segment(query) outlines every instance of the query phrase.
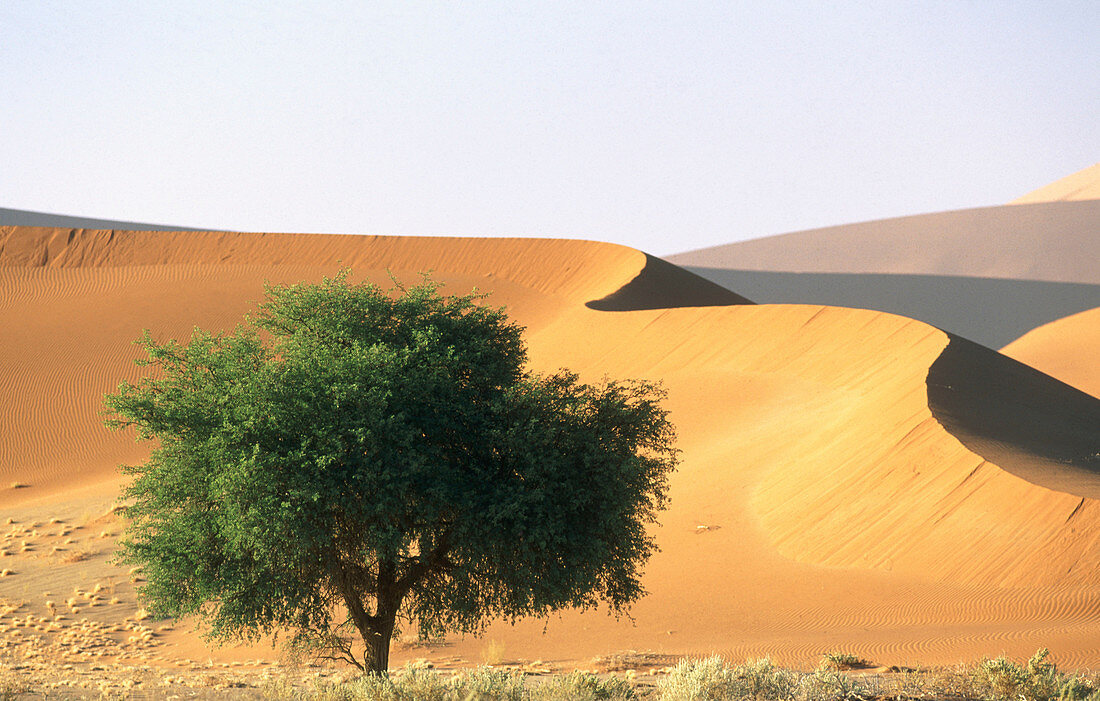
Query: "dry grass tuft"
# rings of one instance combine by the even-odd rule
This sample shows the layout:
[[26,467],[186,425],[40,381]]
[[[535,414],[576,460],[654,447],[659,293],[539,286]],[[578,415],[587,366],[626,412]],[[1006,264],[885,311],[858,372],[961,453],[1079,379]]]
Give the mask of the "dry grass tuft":
[[96,552],[77,549],[78,550],[65,551],[65,555],[61,556],[60,561],[65,564],[71,564],[87,560],[97,554]]
[[836,651],[824,653],[819,664],[819,669],[837,671],[841,671],[866,668],[871,665],[865,660],[854,654]]

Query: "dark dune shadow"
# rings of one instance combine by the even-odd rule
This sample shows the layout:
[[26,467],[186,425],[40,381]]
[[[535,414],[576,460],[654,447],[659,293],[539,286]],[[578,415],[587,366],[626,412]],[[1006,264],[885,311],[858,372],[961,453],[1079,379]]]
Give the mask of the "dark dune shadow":
[[106,229],[136,231],[207,231],[210,229],[199,229],[184,227],[130,222],[53,214],[22,210],[0,208],[0,226],[24,226],[85,229]]
[[871,309],[913,318],[993,348],[1000,348],[1036,327],[1063,317],[1100,306],[1100,285],[989,278],[895,274],[792,273],[685,266],[688,270],[726,288],[748,296],[759,303],[798,303]]
[[646,264],[638,275],[627,284],[604,298],[587,302],[585,306],[598,311],[631,311],[683,307],[724,306],[754,303],[729,289],[710,281],[694,273],[655,257],[646,254]]
[[1100,400],[1012,359],[960,337],[951,335],[949,344],[930,368],[926,382],[930,409],[938,422],[970,450],[1007,471],[1034,484],[1082,497],[1100,498]]

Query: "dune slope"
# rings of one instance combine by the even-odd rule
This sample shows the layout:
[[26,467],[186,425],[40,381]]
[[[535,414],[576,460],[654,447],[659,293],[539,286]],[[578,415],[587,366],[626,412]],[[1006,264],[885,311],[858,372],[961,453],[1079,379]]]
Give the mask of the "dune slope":
[[[456,292],[477,285],[528,327],[532,365],[541,370],[567,366],[587,377],[643,377],[665,381],[684,459],[656,536],[662,549],[645,571],[648,596],[635,605],[633,622],[594,612],[489,628],[488,635],[515,657],[578,660],[628,649],[675,653],[771,654],[782,661],[807,665],[825,650],[843,648],[884,663],[957,662],[985,654],[1027,654],[1048,645],[1063,665],[1100,665],[1095,639],[1100,638],[1100,520],[1085,477],[1099,437],[1089,422],[1100,402],[1036,373],[1011,406],[1021,419],[1070,427],[1056,446],[1006,443],[985,415],[988,386],[969,386],[956,406],[934,396],[933,386],[959,387],[972,365],[992,368],[988,383],[1007,376],[996,352],[959,342],[924,323],[880,312],[808,305],[752,305],[637,251],[607,244],[565,241],[57,230],[11,227],[0,230],[0,319],[11,340],[0,347],[0,485],[21,481],[30,487],[0,490],[0,506],[26,512],[58,500],[117,486],[116,463],[141,459],[143,448],[98,426],[100,395],[136,373],[132,341],[144,327],[159,337],[185,337],[193,325],[227,329],[262,295],[262,282],[316,279],[344,265],[379,282],[429,269]],[[484,641],[463,638],[444,651],[476,660]],[[1008,470],[1013,456],[1043,461],[1026,480]],[[19,586],[18,576],[0,581],[0,596]]]
[[1100,284],[1071,283],[955,276],[854,273],[795,273],[684,266],[687,270],[761,303],[776,304],[818,304],[878,310],[916,319],[992,348],[999,348],[1038,326],[1100,305]]
[[1100,397],[1100,328],[1100,306],[1056,320],[1032,330],[1001,349],[1002,354],[1020,361],[1094,396]]
[[1095,233],[1100,222],[1100,200],[1037,203],[969,209],[873,221],[785,234],[682,253],[664,257],[677,265],[744,270],[827,273],[883,273],[1003,278],[1072,283],[1100,284],[1100,274],[1095,265]]

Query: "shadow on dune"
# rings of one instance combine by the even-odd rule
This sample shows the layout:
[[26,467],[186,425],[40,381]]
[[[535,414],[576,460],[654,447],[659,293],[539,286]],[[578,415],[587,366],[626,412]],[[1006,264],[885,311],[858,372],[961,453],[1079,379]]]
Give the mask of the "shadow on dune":
[[83,229],[102,229],[144,231],[207,231],[210,229],[199,229],[184,227],[132,222],[53,214],[23,210],[0,208],[0,226],[22,226]]
[[817,304],[876,310],[913,318],[993,348],[1001,348],[1030,330],[1055,320],[1100,306],[1100,285],[1092,284],[933,275],[837,273],[790,273],[686,266],[685,269],[726,288],[748,296],[761,304]]
[[750,300],[723,286],[710,281],[690,271],[645,253],[647,262],[636,277],[615,292],[600,299],[587,302],[586,307],[600,311],[626,311],[686,307],[723,306],[754,303]]
[[971,451],[1011,473],[1034,484],[1082,497],[1100,498],[1100,400],[1025,365],[965,339],[950,334],[949,344],[929,369],[926,382],[930,409],[937,421]]
[[996,206],[926,214],[856,223],[772,236],[666,256],[665,260],[680,265],[745,270],[824,273],[881,273],[968,276],[1097,284],[1095,237],[1100,221],[1100,200]]

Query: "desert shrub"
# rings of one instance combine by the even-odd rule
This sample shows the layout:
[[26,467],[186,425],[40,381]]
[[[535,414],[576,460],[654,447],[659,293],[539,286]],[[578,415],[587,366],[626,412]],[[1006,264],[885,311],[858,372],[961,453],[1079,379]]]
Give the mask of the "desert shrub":
[[397,686],[393,680],[385,676],[369,674],[353,680],[341,682],[319,682],[309,691],[302,694],[299,698],[310,701],[403,701],[404,697],[399,694]]
[[1003,657],[983,660],[973,672],[974,685],[979,692],[996,701],[1007,701],[1011,699],[1023,699],[1027,701],[1047,701],[1100,700],[1100,690],[1082,678],[1060,674],[1053,663],[1047,661],[1050,652],[1043,647],[1023,666]]
[[0,701],[13,701],[21,695],[30,692],[30,686],[25,681],[14,674],[0,668]]
[[861,658],[853,654],[843,652],[834,651],[828,652],[823,655],[819,664],[819,668],[828,670],[839,671],[857,668],[866,666],[866,662]]
[[450,701],[454,699],[466,700],[466,696],[456,696],[451,687],[438,674],[423,668],[408,665],[392,677],[374,674],[369,674],[346,681],[319,681],[310,689],[303,690],[284,680],[269,681],[261,690],[261,697],[268,701]]
[[452,698],[456,701],[522,701],[525,697],[525,673],[482,667],[467,674],[455,678],[451,683]]
[[1015,699],[1021,697],[1027,682],[1027,676],[1025,670],[1015,663],[1002,656],[997,658],[983,660],[974,671],[976,686],[989,694],[992,699],[1001,700]]
[[799,686],[798,674],[777,668],[767,658],[749,661],[741,665],[727,666],[719,656],[700,660],[682,660],[658,686],[658,698],[662,701],[705,701],[731,699],[750,699],[754,701],[783,701],[794,699]]
[[1060,685],[1057,697],[1058,701],[1100,701],[1100,688],[1086,680],[1074,675],[1063,679]]
[[800,681],[796,697],[801,701],[845,701],[864,698],[869,695],[865,686],[861,681],[832,670],[820,669],[811,674],[804,676]]
[[604,679],[592,674],[587,674],[575,671],[567,675],[554,678],[535,687],[530,692],[529,697],[531,701],[624,701],[635,698],[633,687],[625,680],[613,677]]
[[799,681],[797,675],[789,671],[775,667],[768,658],[747,661],[747,663],[733,667],[734,683],[734,691],[739,699],[751,699],[756,701],[793,699]]
[[300,698],[301,696],[296,688],[291,683],[284,679],[271,679],[264,683],[260,690],[260,697],[265,701],[292,701]]
[[708,701],[733,698],[735,683],[733,672],[724,662],[721,657],[713,656],[699,660],[684,659],[680,661],[667,677],[658,683],[658,698],[662,701]]
[[952,698],[977,698],[980,694],[976,691],[972,672],[964,667],[953,668],[909,669],[885,680],[886,695],[901,699]]

